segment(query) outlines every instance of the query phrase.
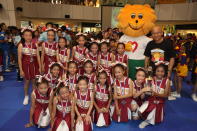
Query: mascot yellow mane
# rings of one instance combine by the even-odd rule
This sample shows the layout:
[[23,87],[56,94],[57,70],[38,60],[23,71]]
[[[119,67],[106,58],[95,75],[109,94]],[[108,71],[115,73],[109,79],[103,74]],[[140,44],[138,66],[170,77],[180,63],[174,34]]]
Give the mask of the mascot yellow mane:
[[127,54],[129,59],[128,60],[129,73],[128,73],[130,78],[135,79],[136,71],[136,67],[144,67],[144,58],[145,60],[144,52],[147,45],[151,40],[151,39],[146,36],[152,29],[156,20],[156,18],[155,11],[148,5],[125,5],[125,7],[121,9],[117,17],[118,22],[118,26],[124,34],[120,39],[119,42],[123,42],[125,45],[125,54]]
[[122,8],[117,17],[118,23],[118,27],[122,30],[124,34],[133,37],[137,37],[145,35],[149,33],[149,32],[152,28],[153,27],[156,20],[156,18],[155,11],[148,5],[126,5],[124,6],[126,7]]

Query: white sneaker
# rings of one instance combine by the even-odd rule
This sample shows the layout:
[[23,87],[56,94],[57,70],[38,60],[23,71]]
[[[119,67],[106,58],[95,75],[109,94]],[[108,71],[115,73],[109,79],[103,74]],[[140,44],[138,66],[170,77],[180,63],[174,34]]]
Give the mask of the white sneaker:
[[29,96],[25,96],[23,103],[23,105],[27,105],[29,100]]
[[197,98],[196,94],[193,93],[192,96],[191,96],[194,101],[197,102]]
[[144,121],[139,124],[139,128],[142,129],[149,125],[149,123],[145,121]]
[[176,93],[172,92],[171,96],[178,98],[182,98],[181,97],[180,93],[174,92]]
[[177,94],[177,91],[173,91],[175,92],[171,92],[171,94]]
[[6,69],[5,72],[11,72],[11,70],[10,69]]
[[168,95],[168,100],[171,101],[172,100],[176,100],[176,97],[175,97],[171,95],[169,97]]

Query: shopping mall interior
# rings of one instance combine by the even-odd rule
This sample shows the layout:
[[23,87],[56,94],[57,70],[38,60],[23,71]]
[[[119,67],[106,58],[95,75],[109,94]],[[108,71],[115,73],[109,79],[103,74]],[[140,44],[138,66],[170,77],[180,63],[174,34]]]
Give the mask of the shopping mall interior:
[[[0,0],[0,111],[0,131],[93,131],[118,131],[122,130],[127,131],[159,131],[197,131],[197,12],[197,0]],[[138,82],[138,77],[140,71],[144,73],[142,82],[140,77]],[[101,86],[102,80],[103,78],[106,82]],[[54,70],[58,67],[57,76]],[[70,78],[72,72],[74,72],[71,81]],[[24,34],[30,32],[29,37]],[[48,90],[43,94],[45,87]],[[85,88],[87,83],[87,95]],[[106,54],[103,48],[106,47]],[[55,33],[50,36],[51,32]],[[47,82],[47,87],[44,86]]]

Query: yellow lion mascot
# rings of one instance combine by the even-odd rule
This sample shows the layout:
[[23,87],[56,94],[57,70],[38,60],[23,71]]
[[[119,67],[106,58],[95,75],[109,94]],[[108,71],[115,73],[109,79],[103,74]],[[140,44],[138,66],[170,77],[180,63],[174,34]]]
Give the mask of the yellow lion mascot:
[[156,20],[156,15],[154,10],[148,5],[125,5],[125,7],[121,9],[117,17],[118,23],[118,28],[125,34],[120,38],[119,42],[121,42],[125,43],[126,54],[127,54],[129,58],[128,63],[129,73],[129,77],[133,79],[135,78],[136,68],[137,67],[144,67],[144,60],[145,58],[144,53],[147,43],[152,40],[146,36],[145,35],[149,33],[153,27]]

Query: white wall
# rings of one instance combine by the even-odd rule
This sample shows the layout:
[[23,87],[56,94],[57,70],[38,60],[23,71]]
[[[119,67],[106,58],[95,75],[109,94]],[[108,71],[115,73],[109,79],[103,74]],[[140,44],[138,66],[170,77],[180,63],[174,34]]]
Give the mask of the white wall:
[[83,6],[75,5],[55,5],[47,3],[43,3],[33,2],[35,3],[29,2],[23,2],[22,9],[23,7],[23,11],[22,16],[25,17],[45,18],[61,18],[59,19],[65,18],[65,14],[70,15],[70,19],[86,20],[90,20],[99,21],[101,20],[101,13],[100,8]]
[[1,5],[2,3],[3,9],[0,10],[0,23],[3,22],[7,24],[5,25],[14,25],[15,27],[16,23],[16,17],[14,7],[14,0],[0,0]]
[[[47,3],[27,2],[28,1],[18,0],[0,0],[0,2],[3,6],[3,8],[0,12],[0,22],[4,22],[8,25],[20,25],[20,20],[27,18],[34,19],[34,18],[43,19],[47,18],[58,19],[64,19],[65,15],[65,14],[70,15],[70,19],[73,20],[89,20],[97,22],[95,21],[101,21],[101,8],[89,7],[85,6],[73,5],[54,5]],[[158,17],[158,21],[197,21],[197,3],[185,3],[181,4],[160,4],[156,5],[155,10]],[[107,22],[102,24],[104,25],[102,26],[106,27],[110,26],[111,22],[111,13],[112,7],[108,7],[111,9],[105,9],[107,10],[103,11],[104,17],[102,22]],[[18,7],[22,7],[23,8],[23,12],[19,12],[14,9]]]
[[155,11],[156,11],[158,18],[159,21],[180,21],[178,20],[183,21],[197,21],[197,2],[195,3],[191,3],[175,4],[160,4],[156,5]]

